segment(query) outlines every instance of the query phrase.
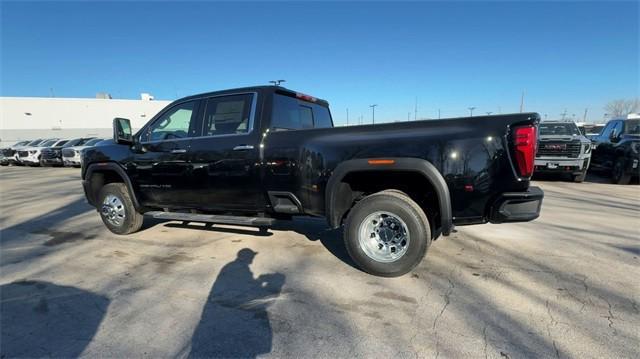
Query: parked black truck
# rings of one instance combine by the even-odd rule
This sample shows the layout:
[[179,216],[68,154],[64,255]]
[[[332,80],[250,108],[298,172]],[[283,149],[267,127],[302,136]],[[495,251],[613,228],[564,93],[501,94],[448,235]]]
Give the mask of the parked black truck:
[[640,176],[640,116],[636,115],[629,115],[625,118],[612,119],[608,122],[602,132],[593,139],[594,144],[593,159],[593,169],[606,174],[610,174],[612,181],[617,184],[629,184],[633,178]]
[[344,127],[334,127],[326,101],[275,86],[236,89],[195,95],[174,101],[133,135],[129,119],[114,119],[114,141],[87,149],[83,152],[82,171],[83,185],[88,202],[97,208],[106,226],[114,233],[127,234],[139,230],[145,215],[163,219],[269,227],[274,220],[299,215],[325,217],[332,228],[344,227],[344,241],[350,256],[364,271],[381,276],[397,276],[408,272],[422,260],[432,240],[452,232],[454,225],[529,221],[538,217],[543,196],[540,188],[528,186],[534,166],[539,115],[534,113]]

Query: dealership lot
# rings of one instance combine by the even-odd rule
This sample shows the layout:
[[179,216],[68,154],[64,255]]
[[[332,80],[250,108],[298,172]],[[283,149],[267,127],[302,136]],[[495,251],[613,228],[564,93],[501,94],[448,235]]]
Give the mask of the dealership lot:
[[147,221],[145,230],[122,238],[106,230],[96,211],[84,202],[78,169],[0,167],[1,345],[2,356],[99,356],[122,357],[197,356],[444,357],[637,357],[639,334],[640,185],[615,186],[590,176],[584,184],[556,181],[538,181],[546,195],[541,218],[529,223],[459,227],[456,234],[433,243],[425,261],[409,275],[393,279],[373,277],[354,268],[341,244],[341,232],[327,230],[323,220],[303,219],[280,223],[266,234],[250,228],[189,223]]

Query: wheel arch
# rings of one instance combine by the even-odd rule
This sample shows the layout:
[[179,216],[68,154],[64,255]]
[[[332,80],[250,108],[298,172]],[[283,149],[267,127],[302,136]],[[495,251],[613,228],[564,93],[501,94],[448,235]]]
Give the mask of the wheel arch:
[[85,191],[85,195],[89,203],[95,207],[97,204],[97,196],[100,190],[105,184],[117,182],[124,183],[128,190],[134,206],[136,210],[141,210],[142,208],[133,187],[133,185],[128,175],[121,165],[114,162],[100,162],[98,163],[93,163],[88,166],[84,174],[83,185]]
[[441,230],[443,235],[449,235],[453,228],[451,200],[449,189],[443,177],[434,165],[427,160],[416,158],[384,158],[386,164],[376,165],[368,161],[381,159],[364,158],[344,161],[336,167],[327,183],[325,195],[325,211],[330,227],[335,228],[340,226],[345,215],[351,207],[352,203],[351,199],[342,195],[348,186],[343,180],[350,173],[369,171],[380,171],[395,172],[399,171],[417,173],[430,183],[437,195]]

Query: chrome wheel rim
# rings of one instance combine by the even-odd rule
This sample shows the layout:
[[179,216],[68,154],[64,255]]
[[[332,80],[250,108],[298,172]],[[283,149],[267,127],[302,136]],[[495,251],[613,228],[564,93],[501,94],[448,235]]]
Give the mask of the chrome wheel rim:
[[101,213],[103,217],[108,222],[113,225],[118,227],[122,225],[126,217],[125,207],[121,199],[114,195],[110,194],[105,197],[103,201],[101,209]]
[[386,263],[394,262],[401,258],[407,251],[410,241],[410,235],[407,224],[398,216],[390,212],[382,211],[377,211],[367,216],[361,223],[359,227],[359,243],[360,247],[367,256],[376,261]]

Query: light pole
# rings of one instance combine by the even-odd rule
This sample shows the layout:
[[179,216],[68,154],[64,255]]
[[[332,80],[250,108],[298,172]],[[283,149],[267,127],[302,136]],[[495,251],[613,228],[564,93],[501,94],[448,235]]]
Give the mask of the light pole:
[[374,104],[372,105],[368,106],[372,108],[372,124],[375,124],[375,107],[379,105],[376,104]]
[[268,82],[272,84],[275,86],[279,86],[282,83],[287,81],[282,79],[280,80],[272,80]]
[[470,112],[470,117],[474,116],[473,115],[473,110],[477,108],[475,107],[468,107],[468,108]]
[[486,112],[487,117],[488,116],[492,114],[494,112]]
[[566,120],[567,110],[565,109],[563,113],[559,114],[563,117],[562,118],[563,121]]

